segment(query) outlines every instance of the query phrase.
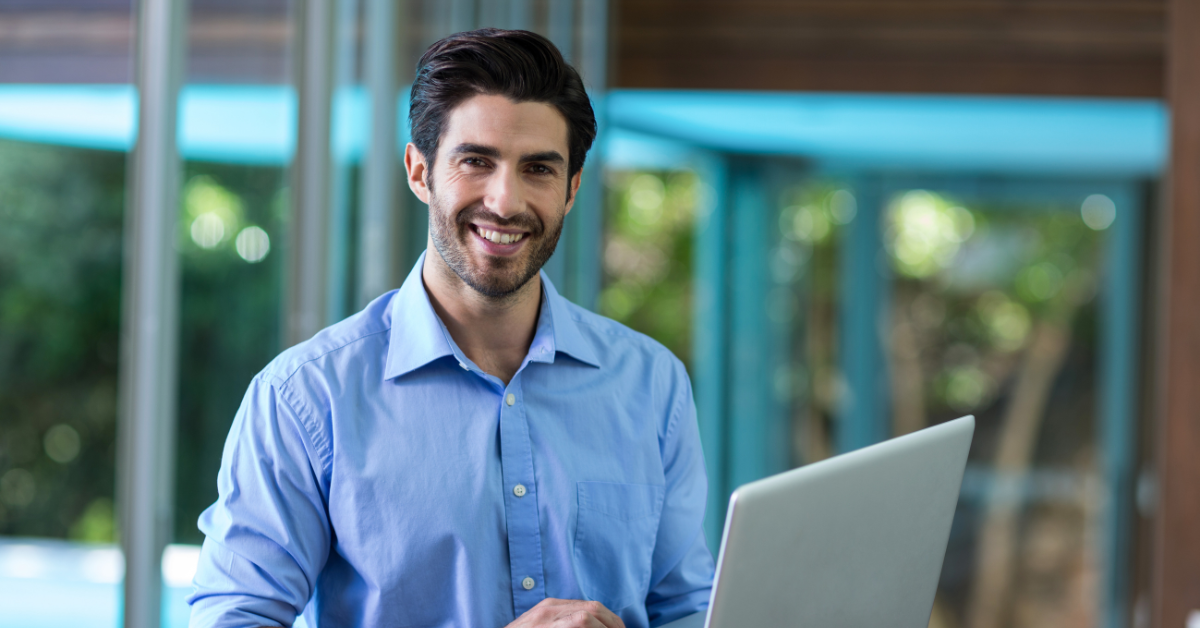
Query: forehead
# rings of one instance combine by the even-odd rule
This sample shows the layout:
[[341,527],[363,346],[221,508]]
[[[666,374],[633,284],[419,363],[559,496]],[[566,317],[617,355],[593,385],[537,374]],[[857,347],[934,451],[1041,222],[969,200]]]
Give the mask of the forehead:
[[565,118],[551,105],[539,102],[514,102],[503,96],[495,95],[476,95],[456,106],[448,117],[440,143],[442,148],[449,148],[466,143],[477,144],[497,148],[504,154],[510,151],[521,153],[557,150],[566,158],[568,150],[567,127]]

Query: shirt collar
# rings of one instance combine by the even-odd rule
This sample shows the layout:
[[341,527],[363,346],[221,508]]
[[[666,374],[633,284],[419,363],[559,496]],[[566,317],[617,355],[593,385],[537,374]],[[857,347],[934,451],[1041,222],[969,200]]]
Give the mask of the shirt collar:
[[[391,299],[391,329],[389,333],[389,345],[384,378],[389,379],[401,376],[443,357],[454,356],[459,359],[448,332],[434,310],[423,283],[422,272],[426,252],[423,252],[401,287]],[[545,273],[540,271],[544,297],[535,334],[530,351],[532,361],[552,362],[559,351],[581,362],[600,368],[594,349],[580,333],[566,299],[559,294]]]
[[[594,348],[582,335],[572,314],[570,304],[564,297],[560,296],[544,271],[540,271],[544,295],[544,301],[541,316],[549,326],[549,331],[553,334],[554,344],[553,349],[557,352],[562,352],[580,361],[597,368],[601,368]],[[542,334],[543,321],[539,319],[539,327],[534,340]]]
[[391,329],[389,335],[389,344],[384,379],[391,379],[405,374],[445,356],[454,355],[443,326],[433,308],[423,284],[422,273],[425,253],[422,253],[414,267],[398,291],[393,295],[391,305]]

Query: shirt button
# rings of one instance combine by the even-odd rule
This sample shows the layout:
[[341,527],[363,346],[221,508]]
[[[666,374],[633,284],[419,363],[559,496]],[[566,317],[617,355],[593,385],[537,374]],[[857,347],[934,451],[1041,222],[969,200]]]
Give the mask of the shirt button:
[[533,589],[535,585],[535,581],[530,577],[527,577],[522,580],[521,585],[525,590],[529,590]]
[[508,406],[513,406],[515,403],[515,395],[511,393],[509,393],[506,397],[505,401]]
[[522,484],[517,484],[513,489],[514,495],[519,498],[524,496],[527,492],[526,487]]

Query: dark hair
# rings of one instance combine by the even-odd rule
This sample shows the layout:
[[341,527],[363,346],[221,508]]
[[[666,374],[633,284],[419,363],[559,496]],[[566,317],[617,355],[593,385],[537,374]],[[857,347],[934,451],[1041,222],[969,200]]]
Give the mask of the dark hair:
[[515,102],[540,102],[554,106],[566,120],[568,131],[568,177],[572,176],[580,170],[596,135],[596,122],[592,107],[579,74],[565,61],[557,48],[546,38],[528,31],[487,28],[451,35],[431,45],[419,60],[410,98],[409,116],[412,142],[432,166],[447,117],[456,106],[476,95],[502,95]]

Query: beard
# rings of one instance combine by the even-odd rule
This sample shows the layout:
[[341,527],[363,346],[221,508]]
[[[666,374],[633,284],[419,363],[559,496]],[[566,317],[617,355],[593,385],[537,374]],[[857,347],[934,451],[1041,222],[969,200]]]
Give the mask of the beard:
[[[503,299],[511,296],[530,281],[553,254],[561,234],[564,214],[560,211],[558,221],[548,228],[534,213],[528,211],[508,218],[503,218],[476,205],[465,208],[456,214],[443,207],[431,188],[430,193],[430,234],[435,248],[447,265],[463,282],[482,295],[494,299]],[[515,228],[526,232],[524,239],[528,241],[518,255],[511,257],[484,256],[484,260],[478,264],[472,260],[469,241],[474,235],[470,225],[480,219],[500,227]]]

